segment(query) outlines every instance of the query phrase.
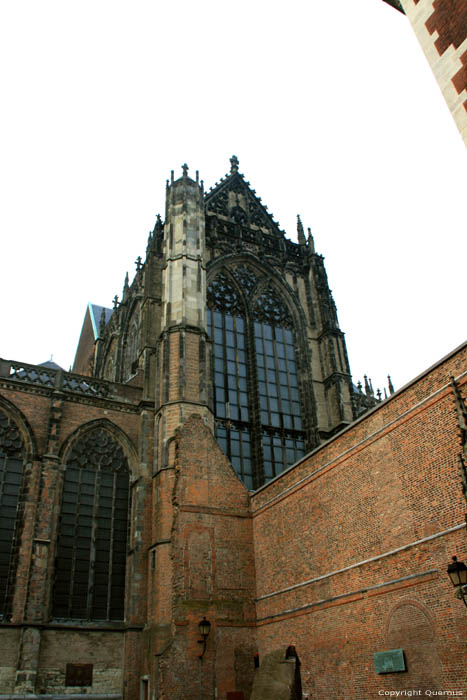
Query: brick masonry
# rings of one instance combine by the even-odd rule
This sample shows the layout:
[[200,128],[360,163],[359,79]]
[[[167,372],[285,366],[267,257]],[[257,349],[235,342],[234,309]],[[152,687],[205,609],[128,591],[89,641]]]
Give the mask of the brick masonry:
[[467,4],[464,0],[400,0],[405,12],[423,49],[463,139],[467,143]]
[[[294,644],[300,656],[304,692],[320,700],[376,697],[379,691],[406,688],[457,690],[467,689],[465,632],[467,621],[464,605],[455,599],[445,571],[452,554],[467,558],[464,499],[458,462],[463,446],[451,376],[464,400],[467,394],[467,345],[456,352],[250,497],[214,440],[203,416],[195,412],[174,429],[163,469],[152,477],[136,447],[154,422],[121,404],[89,405],[64,394],[56,461],[47,458],[49,416],[56,398],[52,392],[37,395],[6,381],[2,387],[2,410],[13,410],[23,431],[28,431],[32,459],[12,618],[0,624],[1,692],[64,692],[66,663],[94,663],[92,692],[122,692],[127,699],[137,697],[142,676],[150,678],[153,697],[192,698],[205,698],[243,692],[248,699],[254,671],[252,658],[257,649],[261,657],[279,647]],[[88,422],[101,418],[113,426],[128,451],[132,472],[132,533],[128,566],[127,619],[125,625],[58,625],[48,617],[62,456],[70,439]],[[406,674],[376,675],[373,666],[373,652],[402,647],[409,668]],[[205,615],[213,625],[205,656],[200,662],[198,622]]]
[[[466,560],[465,501],[458,455],[467,459],[467,409],[467,343],[354,423],[350,374],[344,343],[321,257],[315,254],[313,240],[292,245],[279,235],[273,244],[282,249],[290,284],[281,288],[290,302],[295,286],[308,318],[304,327],[313,339],[309,370],[316,399],[309,403],[310,434],[326,442],[254,494],[247,491],[214,439],[210,384],[210,355],[205,326],[206,282],[203,236],[202,186],[185,175],[169,187],[164,259],[162,224],[159,220],[147,246],[152,252],[101,336],[95,339],[94,375],[78,376],[0,360],[0,409],[20,432],[25,451],[10,606],[0,621],[0,695],[71,693],[73,686],[66,686],[66,664],[93,664],[93,683],[85,691],[136,700],[147,684],[152,700],[249,699],[254,675],[254,658],[295,644],[300,658],[304,691],[317,700],[368,700],[383,690],[412,688],[466,691],[466,615],[462,602],[455,599],[445,571],[453,553]],[[66,464],[74,442],[94,426],[109,432],[126,455],[130,473],[130,523],[126,566],[125,621],[54,620],[51,613],[57,537]],[[216,273],[215,247],[222,228],[222,188],[233,182],[243,198],[249,196],[254,212],[272,226],[238,176],[233,158],[233,174],[211,195],[210,252],[215,258],[209,274]],[[373,666],[373,652],[402,647],[409,667],[406,674],[376,675]],[[227,257],[248,266],[253,274],[265,273],[260,257],[262,234],[259,226],[249,244],[256,254],[228,250]],[[140,341],[131,344],[133,356],[122,342],[138,308],[143,316]],[[204,616],[212,623],[202,659],[198,624]],[[298,323],[305,313],[292,300]],[[88,357],[88,337],[85,333],[82,357]],[[279,275],[270,263],[271,280]]]
[[[466,501],[463,495],[457,455],[462,451],[457,413],[450,378],[456,375],[463,397],[467,395],[466,345],[459,352],[389,400],[252,497],[256,567],[258,643],[260,656],[276,648],[278,642],[296,645],[301,661],[304,691],[317,698],[377,698],[379,690],[407,689],[467,691],[466,643],[467,618],[464,605],[455,599],[445,571],[454,553],[464,560],[467,554],[465,523]],[[377,675],[373,668],[373,652],[402,647],[407,661],[408,673]]]

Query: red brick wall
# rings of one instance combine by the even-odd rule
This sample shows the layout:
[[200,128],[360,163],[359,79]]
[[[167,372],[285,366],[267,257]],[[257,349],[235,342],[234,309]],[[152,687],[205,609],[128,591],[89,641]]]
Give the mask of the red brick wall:
[[[24,515],[20,535],[20,546],[11,622],[7,621],[0,625],[1,644],[13,638],[16,642],[9,655],[14,657],[14,664],[8,657],[0,654],[0,692],[63,691],[66,663],[94,663],[93,691],[120,692],[124,684],[128,697],[136,697],[141,671],[141,634],[137,630],[125,632],[97,631],[71,623],[71,629],[58,630],[49,625],[49,606],[53,575],[57,523],[60,510],[63,448],[74,432],[92,421],[103,420],[117,432],[129,459],[132,476],[132,547],[128,561],[127,621],[142,628],[145,620],[146,580],[145,558],[150,539],[150,528],[143,532],[142,524],[150,521],[151,472],[148,468],[152,462],[152,421],[136,412],[134,399],[140,396],[139,391],[125,387],[114,387],[120,400],[96,400],[26,384],[19,385],[4,379],[0,394],[0,406],[13,416],[22,431],[28,452],[23,500]],[[141,426],[148,432],[149,421],[149,433],[140,447]],[[21,634],[24,623],[30,625],[31,635]],[[123,672],[124,648],[128,659]],[[40,634],[40,646],[36,638]]]
[[[467,2],[463,0],[434,0],[432,4],[433,10],[425,24],[426,28],[430,35],[434,35],[434,45],[440,57],[444,55],[450,46],[457,50],[467,38]],[[458,95],[467,87],[467,50],[459,57],[462,65],[456,74],[446,75],[452,82]],[[463,105],[467,112],[467,99]],[[418,4],[420,0],[413,0],[414,4]]]
[[[214,687],[220,700],[225,700],[227,691],[243,691],[249,697],[253,673],[253,657],[255,650],[254,592],[255,588],[252,530],[248,494],[201,418],[193,414],[176,436],[175,461],[174,511],[172,533],[173,568],[171,603],[175,624],[175,633],[170,647],[159,660],[159,673],[163,680],[164,693],[173,700],[184,700],[214,697]],[[204,615],[212,624],[204,659],[200,661],[201,645],[198,624]]]
[[[464,0],[435,0],[433,4],[433,13],[426,23],[426,28],[430,34],[437,33],[439,37],[435,40],[434,45],[441,56],[452,45],[457,49],[467,37],[467,2]],[[451,78],[458,95],[467,87],[467,50],[460,58],[463,67]],[[467,100],[463,105],[467,111]]]
[[[412,688],[467,691],[467,673],[465,639],[467,616],[463,603],[453,598],[453,590],[445,572],[452,554],[467,559],[465,523],[466,501],[463,495],[458,460],[461,449],[459,426],[450,378],[467,372],[467,345],[444,362],[387,401],[367,416],[252,497],[257,587],[258,641],[260,656],[282,645],[295,644],[301,660],[304,690],[320,700],[376,697],[379,690]],[[373,652],[403,647],[408,667],[408,673],[377,675],[373,667]],[[457,380],[465,398],[467,393],[466,374]],[[436,537],[414,547],[412,543],[431,536]],[[462,528],[445,533],[459,524]]]
[[435,44],[439,54],[442,55],[451,44],[457,49],[467,37],[467,5],[464,0],[434,0],[433,5],[433,13],[426,23],[427,30],[431,35],[436,31],[438,35]]

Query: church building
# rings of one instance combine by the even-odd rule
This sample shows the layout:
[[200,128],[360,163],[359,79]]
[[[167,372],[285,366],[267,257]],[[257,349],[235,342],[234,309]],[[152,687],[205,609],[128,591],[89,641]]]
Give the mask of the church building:
[[[467,558],[465,519],[467,484],[467,343],[401,389],[375,394],[370,382],[355,387],[323,259],[298,216],[296,243],[287,238],[241,171],[234,155],[227,175],[210,190],[184,164],[180,178],[167,180],[164,221],[159,215],[148,240],[145,260],[138,258],[134,278],[126,277],[121,299],[115,297],[112,309],[88,303],[72,372],[48,362],[38,366],[0,358],[0,700],[22,697],[166,700],[278,698],[364,699],[395,688],[467,690],[466,611],[459,586],[454,592],[445,571],[453,556]],[[280,671],[294,667],[287,695],[259,693],[271,653],[283,654]]]

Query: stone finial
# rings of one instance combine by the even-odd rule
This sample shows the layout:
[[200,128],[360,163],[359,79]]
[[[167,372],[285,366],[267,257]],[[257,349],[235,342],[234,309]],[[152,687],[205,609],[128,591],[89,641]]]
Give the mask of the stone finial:
[[159,213],[158,213],[156,217],[156,222],[154,228],[154,233],[159,234],[163,233],[163,226],[161,217]]
[[113,309],[117,309],[119,302],[119,300],[118,295],[115,295],[115,296],[112,301],[113,301]]
[[230,158],[231,167],[231,171],[230,169],[231,174],[238,172],[239,166],[239,162],[238,158],[234,155]]
[[306,245],[306,240],[305,238],[303,225],[299,214],[297,214],[297,229],[298,241],[300,245]]
[[390,375],[388,375],[388,386],[390,394],[390,395],[394,394],[394,388],[391,379]]
[[367,396],[370,396],[371,394],[371,390],[367,375],[365,374],[364,376],[365,392]]
[[184,178],[188,177],[188,172],[189,168],[187,164],[185,163],[180,167],[182,167],[183,175]]
[[307,244],[308,247],[310,252],[313,253],[315,252],[315,248],[314,241],[311,231],[311,227],[308,227],[307,230],[308,233]]
[[138,256],[135,262],[136,266],[136,269],[138,273],[141,270],[142,266],[142,260],[141,256]]
[[122,300],[127,295],[129,288],[129,277],[128,272],[126,272],[122,294]]

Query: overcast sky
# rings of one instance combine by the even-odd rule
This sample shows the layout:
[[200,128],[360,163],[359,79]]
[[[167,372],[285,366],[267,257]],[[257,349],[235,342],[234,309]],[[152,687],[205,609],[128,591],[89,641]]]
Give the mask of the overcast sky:
[[165,180],[186,161],[192,175],[197,168],[208,189],[230,169],[229,156],[237,154],[241,170],[290,238],[296,239],[296,213],[312,230],[317,251],[324,255],[355,382],[368,372],[375,386],[383,386],[389,372],[397,389],[466,339],[466,156],[462,140],[407,19],[381,0],[223,1],[194,1],[23,0],[0,5],[1,112],[0,213],[1,248],[0,277],[2,300],[0,356],[35,364],[52,358],[67,370],[72,363],[87,302],[110,306],[114,294],[120,294],[127,269],[133,278],[135,257],[145,254],[147,236],[159,211],[164,216]]

